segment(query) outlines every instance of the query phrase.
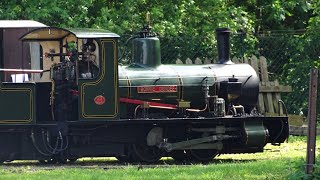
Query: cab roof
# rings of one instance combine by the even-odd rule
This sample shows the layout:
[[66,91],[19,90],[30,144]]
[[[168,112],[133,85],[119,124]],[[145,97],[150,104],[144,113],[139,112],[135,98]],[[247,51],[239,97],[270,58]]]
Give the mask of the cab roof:
[[42,27],[33,30],[27,33],[20,38],[23,41],[28,41],[49,40],[59,40],[64,38],[71,34],[78,38],[116,38],[120,37],[120,36],[112,32],[106,30],[100,29],[80,28],[67,29],[55,27]]
[[0,20],[0,28],[22,28],[39,27],[45,27],[46,25],[36,21],[30,20]]

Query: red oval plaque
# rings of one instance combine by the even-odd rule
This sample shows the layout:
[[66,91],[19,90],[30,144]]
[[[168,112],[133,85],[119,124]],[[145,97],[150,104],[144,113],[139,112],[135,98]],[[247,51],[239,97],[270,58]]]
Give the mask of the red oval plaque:
[[105,102],[106,101],[104,96],[100,95],[99,95],[95,97],[94,100],[95,104],[99,105],[103,105]]

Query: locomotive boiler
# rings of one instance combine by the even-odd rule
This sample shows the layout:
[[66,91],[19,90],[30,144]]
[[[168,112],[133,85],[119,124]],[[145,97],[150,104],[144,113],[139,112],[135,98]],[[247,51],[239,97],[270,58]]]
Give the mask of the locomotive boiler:
[[118,35],[109,31],[89,29],[66,29],[54,27],[43,27],[32,30],[21,37],[22,41],[30,47],[30,57],[25,59],[32,65],[30,69],[8,69],[2,66],[1,71],[15,77],[23,77],[20,81],[10,82],[0,81],[0,161],[22,160],[38,160],[43,163],[72,162],[81,157],[105,157],[114,156],[121,161],[152,163],[167,155],[175,160],[205,162],[212,160],[217,154],[234,153],[249,153],[262,152],[266,143],[281,144],[288,138],[288,120],[286,116],[265,117],[255,111],[259,90],[259,79],[254,69],[246,64],[233,64],[229,57],[229,42],[230,30],[226,28],[216,29],[219,55],[218,64],[196,65],[166,65],[161,63],[160,42],[147,25],[139,34],[132,39],[132,56],[131,63],[127,65],[118,65]]

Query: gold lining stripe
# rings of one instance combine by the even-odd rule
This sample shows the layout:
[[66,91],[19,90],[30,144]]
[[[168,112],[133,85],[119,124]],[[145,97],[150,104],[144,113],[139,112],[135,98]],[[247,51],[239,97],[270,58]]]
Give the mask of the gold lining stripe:
[[[102,48],[101,46],[102,54],[101,69],[101,73],[100,77],[97,81],[93,82],[83,83],[81,86],[81,100],[82,104],[81,108],[82,112],[82,117],[85,118],[113,118],[117,116],[118,114],[118,79],[117,81],[118,73],[117,60],[116,55],[117,51],[116,46],[116,41],[114,40],[101,40]],[[106,55],[105,48],[105,44],[106,42],[110,42],[113,44],[114,56],[114,89],[114,95],[115,93],[114,100],[114,114],[109,114],[98,115],[100,114],[92,115],[86,115],[84,109],[84,90],[86,86],[93,86],[98,84],[104,79],[105,75],[106,68],[105,65],[105,59]]]
[[179,84],[177,89],[178,91],[178,97],[179,101],[182,100],[183,92],[183,84],[181,76],[178,71],[176,71],[171,65],[170,68],[171,68],[173,72],[177,74],[177,77],[176,77],[178,81]]
[[122,80],[126,80],[127,87],[126,85],[127,88],[128,86],[128,93],[127,97],[130,97],[131,95],[131,81],[130,81],[128,73],[126,73],[125,68],[122,66],[119,67],[122,69],[123,76],[126,78]]
[[23,120],[0,120],[0,124],[18,123],[28,123],[32,122],[34,116],[33,111],[33,102],[32,89],[30,88],[0,88],[0,91],[8,91],[19,92],[24,91],[29,92],[29,100],[30,98],[29,105],[29,111],[30,109],[29,119]]
[[[206,67],[210,70],[208,71],[212,73],[213,82],[213,86],[212,84],[213,87],[218,80],[216,75],[213,69],[208,65],[206,66],[204,67]],[[216,93],[216,88],[215,91],[214,93]]]

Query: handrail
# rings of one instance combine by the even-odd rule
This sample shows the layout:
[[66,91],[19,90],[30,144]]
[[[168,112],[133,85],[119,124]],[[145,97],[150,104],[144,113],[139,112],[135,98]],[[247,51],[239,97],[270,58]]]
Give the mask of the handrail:
[[0,72],[13,72],[28,73],[42,73],[45,71],[43,70],[39,70],[25,69],[6,69],[0,68]]

